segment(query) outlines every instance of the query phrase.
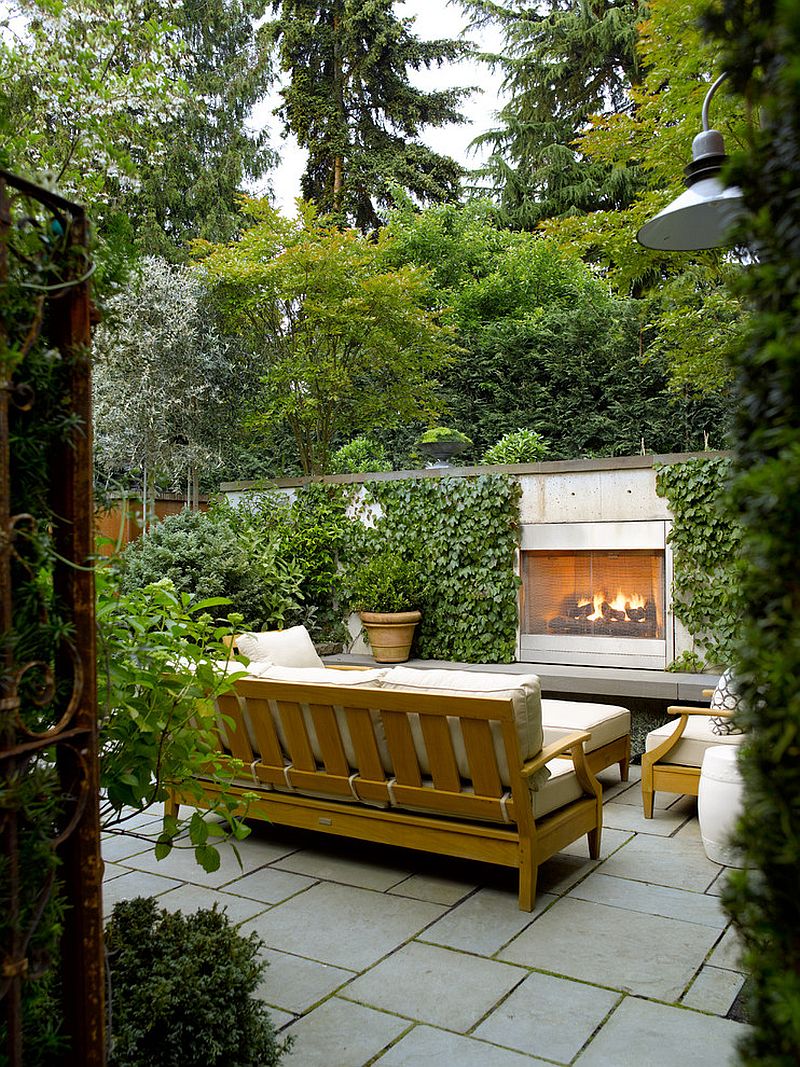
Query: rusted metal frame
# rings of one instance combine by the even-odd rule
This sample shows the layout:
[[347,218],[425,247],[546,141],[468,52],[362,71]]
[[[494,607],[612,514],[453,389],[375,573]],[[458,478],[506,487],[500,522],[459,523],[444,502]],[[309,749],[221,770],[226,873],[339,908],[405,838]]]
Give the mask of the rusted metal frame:
[[[71,726],[81,733],[70,745],[58,747],[57,763],[63,790],[74,794],[77,785],[84,787],[88,799],[73,831],[59,847],[69,918],[61,943],[65,1026],[73,1042],[68,1063],[99,1067],[105,1063],[105,986],[102,913],[102,865],[100,854],[99,786],[94,572],[88,567],[94,551],[94,532],[90,356],[91,314],[88,285],[85,281],[69,289],[59,299],[59,313],[52,338],[69,363],[71,406],[79,421],[66,448],[50,459],[55,552],[70,563],[57,565],[54,580],[56,594],[67,607],[74,624],[74,650],[82,675],[82,687]],[[87,246],[88,232],[83,211],[73,213],[69,245],[76,251]],[[69,649],[63,648],[56,662],[57,673],[71,673],[78,680]],[[87,272],[73,263],[71,267],[77,277]]]
[[[2,707],[0,711],[0,749],[12,747],[16,734],[16,711],[18,703],[10,691],[13,676],[11,647],[9,639],[12,623],[10,488],[9,404],[11,384],[8,364],[4,358],[0,367],[0,516],[0,625],[2,629]],[[8,867],[8,916],[11,942],[4,947],[3,975],[8,977],[10,983],[4,998],[6,1021],[6,1054],[12,1067],[22,1063],[22,1017],[21,998],[23,974],[16,969],[21,952],[19,924],[19,856],[17,811],[13,809],[4,813],[0,838]],[[8,239],[11,223],[6,177],[0,173],[0,285],[8,280]],[[3,324],[0,319],[0,355],[7,352],[7,340]]]
[[[74,622],[74,644],[60,648],[56,660],[56,677],[72,679],[72,691],[57,723],[43,734],[33,734],[19,721],[17,687],[22,672],[14,670],[13,652],[7,639],[2,644],[3,675],[0,702],[0,743],[4,767],[22,771],[36,752],[55,748],[62,793],[73,805],[53,845],[58,846],[69,912],[61,947],[64,1024],[71,1043],[62,1057],[62,1064],[101,1067],[105,1064],[104,1006],[99,798],[94,599],[93,573],[87,568],[93,549],[89,290],[85,281],[61,290],[51,303],[50,339],[63,354],[70,374],[66,387],[79,424],[67,445],[49,458],[55,548],[61,560],[53,574],[56,592]],[[19,931],[19,866],[17,812],[4,812],[1,840],[9,860],[9,911],[13,942],[7,946],[3,969],[7,996],[3,998],[8,1024],[7,1054],[11,1067],[21,1067],[23,1060],[21,1032],[21,987],[27,971],[26,946],[46,903],[50,885],[45,885],[30,931]],[[68,274],[77,279],[88,273],[77,268],[88,236],[83,208],[0,170],[0,260],[0,281],[7,277],[7,235],[11,220],[7,185],[69,217],[68,240]],[[13,527],[18,518],[10,515],[9,401],[12,387],[5,365],[0,390],[0,614],[4,635],[11,631],[13,619],[11,564]]]

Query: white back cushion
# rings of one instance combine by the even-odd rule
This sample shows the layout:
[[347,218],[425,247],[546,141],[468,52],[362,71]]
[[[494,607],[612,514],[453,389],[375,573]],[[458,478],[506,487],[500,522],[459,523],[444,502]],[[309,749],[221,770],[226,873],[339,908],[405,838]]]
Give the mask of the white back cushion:
[[287,667],[309,667],[323,668],[324,664],[316,651],[307,630],[304,626],[296,626],[283,631],[246,632],[237,636],[237,646],[241,654],[254,661],[269,661],[276,666]]
[[[452,695],[500,697],[512,701],[515,724],[522,760],[530,759],[542,749],[541,693],[539,677],[533,674],[513,675],[445,669],[424,670],[406,667],[396,667],[387,671],[378,684],[383,688],[425,694],[446,693]],[[454,752],[460,776],[464,779],[471,779],[471,774],[462,735],[457,718],[448,718]],[[492,723],[491,727],[500,777],[504,786],[511,783],[500,723]],[[431,772],[418,716],[411,715],[410,723],[421,774],[426,775]]]

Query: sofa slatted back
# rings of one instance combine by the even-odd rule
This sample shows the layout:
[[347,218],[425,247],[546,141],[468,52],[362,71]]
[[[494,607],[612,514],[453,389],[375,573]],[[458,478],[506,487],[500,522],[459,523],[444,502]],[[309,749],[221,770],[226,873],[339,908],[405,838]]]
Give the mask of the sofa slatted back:
[[[440,694],[410,694],[365,687],[333,687],[244,679],[236,681],[233,691],[218,698],[219,711],[234,725],[220,732],[220,748],[242,762],[258,783],[280,790],[293,790],[336,798],[495,822],[516,822],[516,810],[529,810],[511,701],[505,698]],[[502,784],[491,724],[499,724],[511,777],[511,790]],[[460,777],[450,728],[457,719],[471,775],[467,782]],[[423,775],[408,716],[418,716],[430,774]]]

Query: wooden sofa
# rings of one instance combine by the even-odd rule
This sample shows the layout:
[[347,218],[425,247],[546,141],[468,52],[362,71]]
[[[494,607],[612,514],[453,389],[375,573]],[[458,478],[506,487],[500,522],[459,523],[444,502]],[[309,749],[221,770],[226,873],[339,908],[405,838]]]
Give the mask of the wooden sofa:
[[[496,695],[398,692],[372,685],[343,684],[335,685],[253,678],[237,679],[233,690],[220,698],[219,750],[238,761],[233,785],[225,785],[225,792],[241,798],[240,814],[284,825],[498,864],[519,869],[519,908],[526,912],[534,906],[538,865],[586,833],[591,857],[599,856],[602,822],[602,793],[583,752],[589,732],[573,732],[523,757],[513,699]],[[203,781],[203,801],[211,807],[222,789],[216,781]],[[174,794],[167,813],[176,814],[180,803],[197,804],[195,796]]]

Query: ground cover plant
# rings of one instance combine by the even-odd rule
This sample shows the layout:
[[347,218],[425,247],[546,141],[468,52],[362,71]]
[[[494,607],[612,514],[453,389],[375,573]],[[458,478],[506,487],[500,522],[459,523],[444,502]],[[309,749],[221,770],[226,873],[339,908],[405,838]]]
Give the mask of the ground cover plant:
[[255,994],[268,964],[258,958],[263,945],[254,933],[246,937],[237,933],[224,913],[216,909],[200,909],[188,915],[159,910],[154,899],[141,897],[117,903],[106,930],[111,1000],[111,1038],[109,1067],[277,1067],[290,1043],[278,1041],[267,1008]]

